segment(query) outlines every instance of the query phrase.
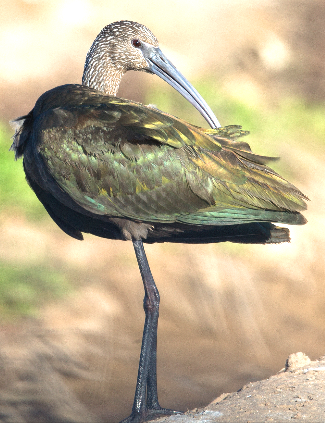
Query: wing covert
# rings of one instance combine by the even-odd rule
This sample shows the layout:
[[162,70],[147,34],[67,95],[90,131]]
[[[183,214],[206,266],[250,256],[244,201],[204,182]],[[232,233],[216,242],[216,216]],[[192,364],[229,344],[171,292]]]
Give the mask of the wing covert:
[[297,189],[264,164],[271,159],[252,154],[248,144],[236,140],[247,133],[234,126],[213,130],[204,130],[157,110],[124,100],[102,96],[104,100],[95,104],[83,104],[76,107],[52,108],[39,115],[38,133],[34,136],[38,150],[51,174],[60,186],[65,191],[80,205],[93,213],[146,221],[198,223],[202,221],[217,225],[221,216],[227,216],[227,223],[241,222],[240,214],[249,219],[257,220],[253,213],[249,218],[247,210],[262,210],[296,212],[306,208],[304,195]]

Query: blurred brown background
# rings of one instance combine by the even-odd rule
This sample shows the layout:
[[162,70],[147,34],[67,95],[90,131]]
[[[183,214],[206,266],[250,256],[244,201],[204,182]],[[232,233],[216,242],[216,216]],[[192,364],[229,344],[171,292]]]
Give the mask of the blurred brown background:
[[[325,354],[324,223],[324,114],[325,87],[324,32],[325,6],[324,1],[220,0],[145,0],[141,2],[102,0],[5,1],[1,3],[0,24],[1,53],[0,72],[0,111],[2,151],[7,153],[11,143],[7,121],[29,112],[40,94],[59,84],[80,83],[86,54],[97,33],[108,23],[123,19],[138,21],[149,27],[159,39],[162,50],[203,95],[211,106],[222,124],[241,124],[253,133],[248,140],[256,153],[281,156],[282,161],[274,167],[310,197],[307,226],[291,228],[292,242],[286,245],[252,246],[222,244],[202,246],[174,245],[155,245],[145,247],[161,296],[161,306],[158,342],[158,381],[161,405],[181,410],[206,404],[223,392],[237,390],[246,382],[267,377],[281,368],[290,352],[303,351],[313,359]],[[0,421],[117,421],[129,414],[133,399],[144,316],[142,308],[143,289],[131,243],[109,241],[86,235],[83,243],[73,240],[60,231],[38,204],[23,178],[21,161],[15,163],[11,152],[0,164],[0,189],[3,193],[0,217],[0,294],[2,298],[0,305]],[[128,72],[118,95],[151,104],[200,125],[205,125],[202,118],[163,82],[147,74]]]

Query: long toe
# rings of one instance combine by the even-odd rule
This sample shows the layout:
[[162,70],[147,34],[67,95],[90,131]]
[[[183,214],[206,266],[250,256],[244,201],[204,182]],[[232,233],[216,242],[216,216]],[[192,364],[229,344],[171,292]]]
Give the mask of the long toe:
[[173,415],[180,414],[184,413],[180,411],[176,411],[169,409],[159,407],[161,408],[153,409],[146,409],[140,412],[132,412],[130,416],[120,422],[125,423],[138,423],[147,422],[155,419],[161,416],[168,415]]

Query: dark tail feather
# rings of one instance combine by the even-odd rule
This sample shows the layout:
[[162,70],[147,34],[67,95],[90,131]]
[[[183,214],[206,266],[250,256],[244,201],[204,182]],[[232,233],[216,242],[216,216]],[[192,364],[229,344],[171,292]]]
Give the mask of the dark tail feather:
[[183,224],[155,224],[154,229],[148,233],[148,237],[142,241],[148,243],[161,242],[201,244],[224,242],[242,243],[249,244],[264,244],[290,242],[290,234],[288,228],[278,227],[271,223],[267,222],[253,222],[255,223],[219,226],[194,226]]
[[269,244],[274,243],[290,242],[290,233],[289,229],[284,227],[280,227],[274,226],[274,227],[270,232],[270,238],[265,242]]

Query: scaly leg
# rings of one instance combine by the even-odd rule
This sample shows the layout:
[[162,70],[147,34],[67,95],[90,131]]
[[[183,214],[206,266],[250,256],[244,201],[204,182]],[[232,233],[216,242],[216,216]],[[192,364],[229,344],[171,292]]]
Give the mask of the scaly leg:
[[137,381],[133,406],[131,415],[122,422],[140,422],[154,418],[159,415],[168,415],[178,413],[177,411],[161,408],[158,401],[156,368],[157,346],[157,332],[159,312],[159,305],[160,299],[158,290],[156,286],[147,260],[142,241],[136,239],[133,243],[140,271],[144,286],[145,294],[143,305],[145,313],[145,320],[140,357]]

